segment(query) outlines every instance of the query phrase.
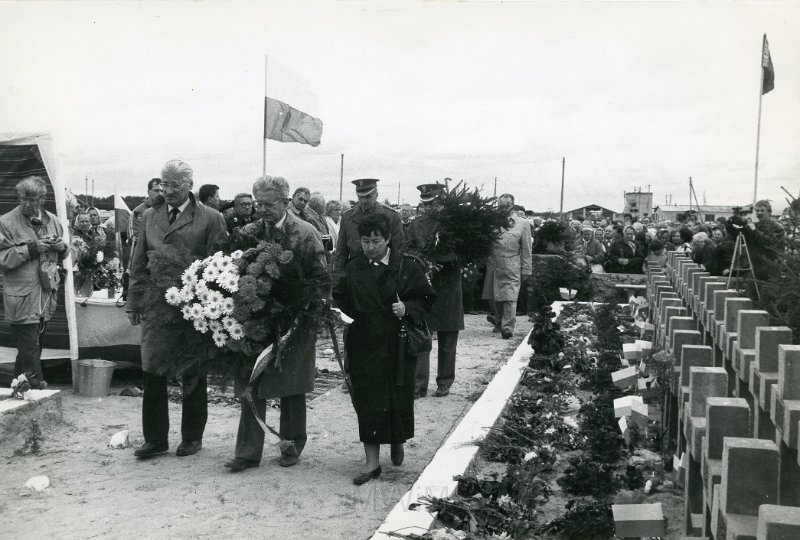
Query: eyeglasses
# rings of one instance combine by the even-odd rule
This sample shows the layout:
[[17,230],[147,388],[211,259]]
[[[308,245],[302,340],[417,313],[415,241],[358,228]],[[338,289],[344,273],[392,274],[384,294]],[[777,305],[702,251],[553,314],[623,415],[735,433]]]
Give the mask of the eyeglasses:
[[36,203],[40,202],[44,200],[44,197],[19,197],[19,200],[23,202]]
[[275,208],[279,203],[283,202],[283,199],[278,199],[272,202],[262,201],[254,201],[254,205],[256,209],[262,209]]
[[173,182],[163,182],[162,181],[161,186],[164,190],[169,189],[170,189],[174,190],[179,188],[185,184],[187,182],[179,182],[181,183]]

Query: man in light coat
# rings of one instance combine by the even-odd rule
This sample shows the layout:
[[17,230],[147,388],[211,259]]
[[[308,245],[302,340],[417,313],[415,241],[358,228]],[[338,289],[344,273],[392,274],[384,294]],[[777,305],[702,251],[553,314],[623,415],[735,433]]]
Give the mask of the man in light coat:
[[199,338],[186,325],[179,310],[166,303],[164,293],[169,287],[180,284],[180,275],[193,261],[207,257],[222,247],[227,240],[226,226],[222,214],[197,202],[192,195],[193,171],[188,164],[180,160],[171,160],[162,168],[162,184],[166,200],[146,210],[142,217],[139,239],[132,257],[129,296],[126,308],[132,325],[143,324],[141,349],[144,384],[142,418],[145,443],[134,454],[141,459],[164,453],[168,450],[169,425],[167,383],[168,378],[181,375],[183,384],[182,418],[181,427],[182,441],[176,452],[176,456],[186,456],[197,453],[202,447],[202,438],[207,418],[207,383],[202,353],[195,348]]
[[515,325],[517,301],[523,276],[530,276],[532,272],[532,252],[530,226],[527,221],[516,216],[513,211],[514,197],[510,194],[503,194],[498,199],[498,205],[505,207],[509,210],[509,225],[502,230],[500,237],[495,241],[487,269],[482,298],[492,300],[494,315],[489,315],[488,320],[494,324],[494,333],[500,333],[505,340],[512,337]]
[[[293,444],[283,447],[279,465],[289,467],[296,464],[307,440],[305,394],[314,390],[316,348],[316,332],[308,312],[313,310],[298,304],[298,298],[330,299],[330,280],[326,266],[325,251],[315,228],[286,210],[290,200],[288,182],[282,177],[265,176],[256,181],[253,187],[256,214],[264,223],[264,227],[257,227],[257,222],[253,224],[257,240],[280,243],[284,250],[291,250],[299,264],[296,270],[284,270],[271,290],[277,302],[285,306],[295,305],[298,312],[288,309],[278,331],[285,336],[295,316],[306,317],[296,328],[292,342],[282,358],[280,369],[268,368],[255,381],[253,405],[243,399],[234,459],[225,463],[225,467],[235,472],[259,466],[262,456],[265,434],[254,415],[253,407],[262,420],[265,414],[267,399],[280,398],[280,436]],[[241,395],[246,388],[238,381],[236,391]],[[245,228],[241,234],[249,234]],[[303,289],[310,286],[313,290]]]
[[32,371],[43,383],[41,363],[41,340],[46,324],[51,318],[56,309],[57,297],[57,288],[51,289],[42,283],[39,273],[42,262],[57,263],[67,248],[62,236],[63,229],[56,216],[43,208],[47,190],[47,183],[39,176],[31,176],[21,180],[16,187],[19,202],[19,206],[0,217],[0,269],[3,279],[4,318],[10,325],[17,351],[14,369],[14,376]]

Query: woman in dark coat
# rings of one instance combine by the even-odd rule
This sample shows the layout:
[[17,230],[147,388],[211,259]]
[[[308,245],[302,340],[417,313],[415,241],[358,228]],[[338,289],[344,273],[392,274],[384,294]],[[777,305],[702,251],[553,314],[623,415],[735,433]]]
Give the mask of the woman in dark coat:
[[614,240],[608,250],[608,257],[606,265],[606,270],[610,273],[618,273],[641,274],[643,258],[640,247],[636,244],[634,231],[632,227],[628,227],[624,229],[621,227],[616,227]]
[[437,296],[417,260],[389,248],[391,224],[383,214],[370,214],[357,227],[361,239],[362,254],[351,259],[345,267],[343,276],[334,290],[334,300],[341,309],[354,320],[348,331],[345,346],[347,351],[352,385],[352,398],[358,419],[360,439],[364,445],[366,460],[364,471],[352,480],[359,485],[381,475],[379,456],[380,444],[390,444],[392,464],[401,465],[404,455],[404,442],[414,436],[414,386],[416,357],[410,354],[399,360],[399,335],[402,317],[421,322]]

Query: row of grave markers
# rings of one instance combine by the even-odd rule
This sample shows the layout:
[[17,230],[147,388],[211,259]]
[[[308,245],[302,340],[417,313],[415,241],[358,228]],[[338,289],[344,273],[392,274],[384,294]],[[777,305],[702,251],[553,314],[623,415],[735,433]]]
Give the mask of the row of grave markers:
[[687,538],[782,540],[800,538],[800,464],[797,451],[800,433],[800,346],[792,345],[792,331],[787,327],[771,326],[768,312],[754,309],[753,303],[738,290],[728,289],[727,278],[712,276],[682,253],[670,252],[666,268],[650,270],[647,283],[647,298],[654,350],[664,350],[675,363],[665,402],[668,432],[679,453],[674,462],[683,481],[685,496],[684,532]]

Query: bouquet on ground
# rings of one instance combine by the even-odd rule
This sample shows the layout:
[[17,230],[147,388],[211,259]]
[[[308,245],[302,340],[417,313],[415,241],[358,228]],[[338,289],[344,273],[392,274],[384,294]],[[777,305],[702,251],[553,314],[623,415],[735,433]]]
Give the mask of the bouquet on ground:
[[221,250],[204,259],[194,261],[181,275],[182,288],[172,287],[167,290],[164,297],[168,304],[181,309],[184,320],[191,322],[195,331],[205,336],[209,336],[218,349],[240,341],[245,336],[242,325],[233,315],[235,305],[234,296],[240,289],[240,274],[236,261],[243,255],[239,251],[227,256]]

